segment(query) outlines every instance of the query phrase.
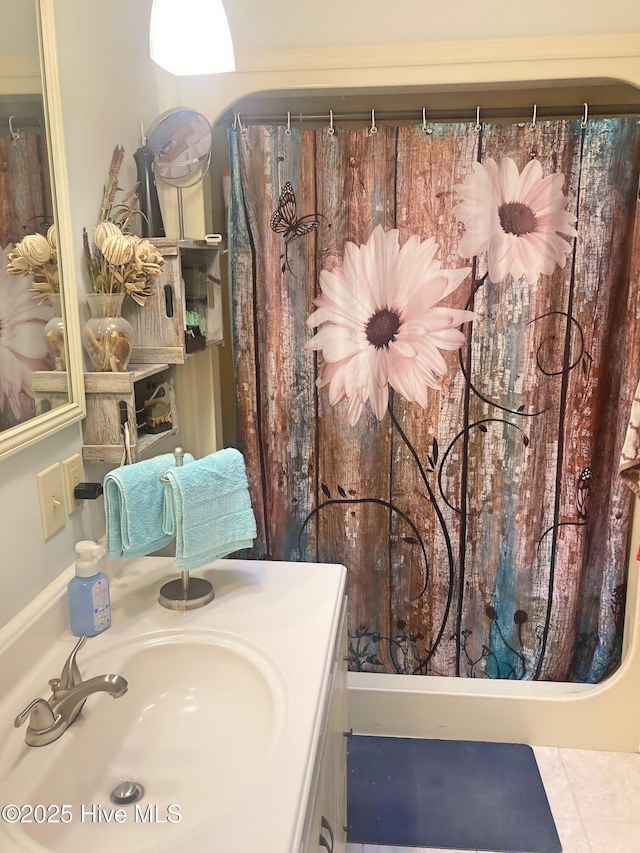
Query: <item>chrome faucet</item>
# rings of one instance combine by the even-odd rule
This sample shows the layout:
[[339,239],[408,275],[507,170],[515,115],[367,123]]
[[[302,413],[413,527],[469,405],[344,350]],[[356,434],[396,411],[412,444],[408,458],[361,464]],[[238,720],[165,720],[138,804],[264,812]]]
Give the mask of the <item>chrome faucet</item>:
[[14,722],[15,728],[20,726],[29,718],[25,740],[29,746],[42,746],[57,740],[69,727],[78,716],[88,696],[98,692],[107,692],[114,698],[118,698],[128,691],[128,683],[122,676],[110,674],[98,676],[83,682],[76,660],[77,651],[85,644],[87,637],[81,637],[64,665],[60,678],[49,679],[52,694],[47,701],[38,697],[26,707],[16,718]]

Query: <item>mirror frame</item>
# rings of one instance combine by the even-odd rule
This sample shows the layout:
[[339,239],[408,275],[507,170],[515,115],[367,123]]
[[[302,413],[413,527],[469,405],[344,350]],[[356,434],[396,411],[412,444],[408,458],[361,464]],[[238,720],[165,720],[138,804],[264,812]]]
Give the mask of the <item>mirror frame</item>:
[[77,279],[74,261],[74,250],[65,144],[59,81],[54,11],[54,0],[35,0],[44,113],[52,182],[52,193],[58,240],[58,262],[61,275],[61,288],[67,350],[67,374],[69,390],[69,402],[0,432],[0,459],[29,446],[42,439],[84,418],[86,413],[84,390],[83,361],[81,346],[79,309],[75,283]]

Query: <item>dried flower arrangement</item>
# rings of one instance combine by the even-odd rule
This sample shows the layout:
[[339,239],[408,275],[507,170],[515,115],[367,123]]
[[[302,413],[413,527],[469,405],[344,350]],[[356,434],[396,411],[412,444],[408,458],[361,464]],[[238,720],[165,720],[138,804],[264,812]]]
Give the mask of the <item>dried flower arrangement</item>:
[[143,215],[135,206],[137,202],[137,183],[126,193],[120,203],[116,204],[115,199],[119,190],[118,178],[124,155],[123,146],[115,146],[104,191],[99,222],[93,232],[94,252],[90,250],[88,232],[83,228],[84,251],[94,293],[110,294],[122,292],[131,296],[138,305],[143,306],[151,292],[151,279],[161,274],[164,260],[151,240],[141,238],[129,232],[129,222],[134,215]]
[[59,275],[57,259],[57,236],[54,224],[48,228],[46,237],[38,233],[26,235],[13,249],[8,255],[7,273],[11,275],[31,275],[33,283],[30,292],[40,305],[51,295],[59,294]]
[[128,322],[119,316],[122,300],[127,294],[140,306],[144,306],[152,291],[152,280],[161,274],[164,260],[152,242],[130,233],[130,221],[136,215],[144,216],[137,206],[137,183],[124,194],[123,200],[116,204],[116,196],[120,190],[118,180],[124,153],[122,146],[115,146],[104,191],[98,223],[93,232],[94,251],[91,250],[87,230],[83,228],[83,241],[85,258],[90,275],[93,293],[87,298],[96,301],[100,295],[102,306],[90,305],[93,315],[83,328],[83,343],[96,371],[125,371],[131,354],[133,330]]
[[45,339],[55,370],[64,370],[66,366],[66,356],[64,334],[64,321],[58,316],[61,315],[59,273],[57,258],[57,234],[55,225],[50,225],[46,237],[39,233],[27,234],[7,255],[7,274],[19,276],[31,275],[32,281],[29,291],[40,306],[47,301],[52,305],[57,319],[49,322],[45,327]]

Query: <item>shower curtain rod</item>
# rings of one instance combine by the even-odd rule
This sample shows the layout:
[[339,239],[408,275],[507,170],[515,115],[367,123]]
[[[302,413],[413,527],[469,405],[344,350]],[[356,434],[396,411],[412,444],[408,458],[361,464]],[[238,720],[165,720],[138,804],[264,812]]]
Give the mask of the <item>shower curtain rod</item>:
[[[373,110],[376,121],[406,121],[425,122],[460,120],[477,121],[479,108],[479,120],[496,119],[541,120],[546,118],[563,117],[575,115],[576,119],[584,119],[586,108],[590,117],[611,117],[640,115],[640,104],[611,104],[601,105],[575,105],[540,107],[532,105],[528,108],[521,106],[513,107],[434,109]],[[282,124],[308,122],[319,122],[360,121],[370,123],[372,119],[372,110],[340,113],[340,112],[308,114],[297,112],[273,114],[244,114],[236,110],[227,111],[221,122],[225,124],[237,125],[239,116],[240,125],[267,123]]]

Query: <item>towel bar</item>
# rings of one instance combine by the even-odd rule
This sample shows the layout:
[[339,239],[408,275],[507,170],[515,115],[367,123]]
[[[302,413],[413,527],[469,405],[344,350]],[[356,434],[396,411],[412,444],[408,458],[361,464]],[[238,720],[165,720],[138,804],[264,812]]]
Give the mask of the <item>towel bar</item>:
[[[161,587],[158,599],[160,605],[168,609],[179,611],[191,610],[204,606],[212,601],[215,595],[212,585],[209,581],[201,578],[191,578],[188,571],[181,571],[181,577],[167,582]],[[184,450],[178,446],[174,451],[176,467],[182,467],[184,456]],[[169,483],[169,479],[161,475],[160,480],[165,484]]]

